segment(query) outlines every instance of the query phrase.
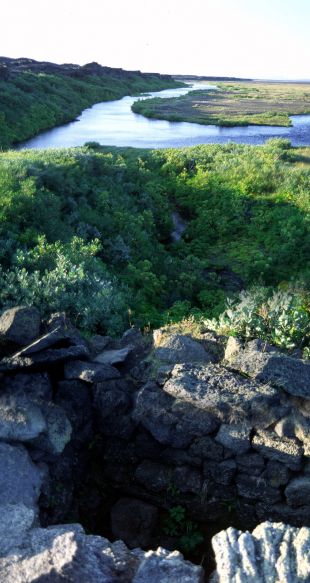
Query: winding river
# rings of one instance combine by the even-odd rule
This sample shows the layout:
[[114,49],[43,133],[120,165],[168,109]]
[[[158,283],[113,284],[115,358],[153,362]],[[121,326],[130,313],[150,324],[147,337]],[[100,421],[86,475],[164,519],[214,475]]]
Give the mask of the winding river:
[[[131,111],[131,105],[138,98],[127,96],[119,100],[99,103],[83,111],[75,121],[41,133],[35,137],[19,145],[17,149],[34,148],[38,149],[79,146],[87,142],[97,142],[103,145],[150,148],[180,147],[208,143],[225,143],[230,141],[249,144],[261,144],[271,138],[289,138],[293,146],[301,146],[310,145],[310,115],[297,115],[291,117],[294,126],[289,127],[263,126],[232,127],[228,128],[210,125],[206,126],[198,124],[183,122],[170,122],[162,120],[148,119]],[[140,96],[141,100],[150,97],[174,97],[186,94],[189,90],[210,88],[210,86],[202,83],[183,88],[171,89]]]

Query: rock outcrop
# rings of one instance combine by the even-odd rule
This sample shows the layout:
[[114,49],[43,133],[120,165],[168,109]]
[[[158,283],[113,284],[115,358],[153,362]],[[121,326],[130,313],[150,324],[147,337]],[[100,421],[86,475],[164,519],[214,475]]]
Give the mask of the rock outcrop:
[[[223,361],[223,339],[206,334],[199,341],[185,334],[156,331],[153,341],[132,328],[119,340],[97,336],[87,342],[62,314],[55,315],[47,322],[40,322],[33,308],[18,307],[4,313],[0,319],[0,383],[0,581],[19,583],[39,581],[98,582],[202,582],[203,569],[188,562],[174,549],[178,538],[160,535],[162,516],[175,506],[181,507],[190,522],[225,529],[212,538],[217,567],[211,581],[304,583],[310,575],[309,559],[310,491],[309,435],[310,429],[308,362],[283,354],[257,341],[246,345],[236,339],[228,340]],[[108,530],[112,538],[121,538],[126,542],[109,542],[105,537],[86,534],[80,524],[61,524],[71,516],[91,520],[101,516],[103,503]],[[232,523],[255,531],[251,534],[227,527]],[[169,550],[159,549],[162,539]]]

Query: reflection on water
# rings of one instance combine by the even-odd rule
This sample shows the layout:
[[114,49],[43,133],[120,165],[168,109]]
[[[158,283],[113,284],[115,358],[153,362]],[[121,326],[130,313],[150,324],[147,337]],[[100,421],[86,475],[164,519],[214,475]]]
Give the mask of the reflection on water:
[[[279,137],[291,139],[292,145],[310,145],[310,115],[302,115],[292,116],[293,126],[288,128],[284,127],[264,126],[230,127],[204,126],[197,124],[182,122],[170,122],[162,120],[148,119],[131,111],[131,105],[138,98],[128,96],[116,101],[99,103],[83,111],[78,120],[42,133],[18,146],[18,148],[47,148],[79,146],[85,143],[94,141],[103,145],[120,146],[129,146],[147,148],[180,147],[208,143],[225,143],[230,141],[251,144],[263,144],[267,139]],[[147,96],[168,97],[174,97],[188,93],[189,88],[179,88],[150,93]],[[193,85],[190,89],[199,89],[211,88],[207,85]]]

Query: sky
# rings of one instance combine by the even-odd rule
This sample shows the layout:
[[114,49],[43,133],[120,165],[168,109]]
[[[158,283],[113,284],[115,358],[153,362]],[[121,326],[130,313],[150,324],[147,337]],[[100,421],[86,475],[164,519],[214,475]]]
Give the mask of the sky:
[[136,70],[175,74],[188,74],[212,76],[230,76],[268,79],[310,79],[310,0],[51,0],[3,0],[0,15],[0,56],[25,57],[61,63],[68,62],[82,64],[94,61],[107,66]]

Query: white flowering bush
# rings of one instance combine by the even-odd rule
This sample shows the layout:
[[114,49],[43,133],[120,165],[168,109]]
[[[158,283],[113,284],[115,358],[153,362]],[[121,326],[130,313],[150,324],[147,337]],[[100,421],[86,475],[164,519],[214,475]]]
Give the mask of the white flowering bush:
[[228,300],[226,310],[216,319],[203,321],[208,327],[221,334],[232,335],[247,339],[259,338],[286,349],[290,350],[299,347],[304,348],[305,354],[308,354],[310,341],[310,294],[304,291],[288,290],[271,290],[267,288],[258,287],[251,290],[241,292],[236,300]]

